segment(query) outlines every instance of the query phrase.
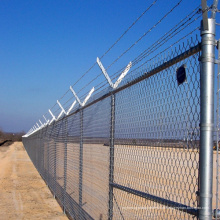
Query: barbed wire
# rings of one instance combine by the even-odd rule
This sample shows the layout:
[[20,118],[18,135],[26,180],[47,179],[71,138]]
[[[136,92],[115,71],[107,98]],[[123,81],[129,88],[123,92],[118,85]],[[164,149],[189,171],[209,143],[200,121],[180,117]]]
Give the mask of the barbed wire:
[[[196,27],[194,30],[188,33],[184,36],[182,37],[172,44],[164,49],[164,50],[154,56],[150,59],[146,61],[142,64],[134,69],[132,69],[132,71],[130,73],[138,71],[136,70],[140,68],[145,65],[146,65],[146,63],[151,61],[160,55],[164,53],[168,50],[173,47],[177,44],[179,43],[184,39],[190,35],[192,35],[195,31],[199,30],[200,27]],[[101,86],[97,88],[96,87],[96,91],[100,90],[102,88],[106,85],[107,85],[109,84],[105,81],[102,82],[105,82],[102,86],[101,83],[96,86]],[[113,80],[117,78],[119,76],[115,76],[113,79]]]
[[200,29],[200,25],[199,27],[197,27],[192,31],[188,33],[184,36],[178,40],[177,41],[166,48],[159,53],[147,60],[139,66],[132,70],[132,72],[136,71],[137,69],[142,67],[143,66],[147,63],[151,61],[156,58],[156,57],[161,55],[162,54],[163,54],[175,45],[179,43],[184,39],[185,39],[190,35],[194,33],[196,31]]
[[[161,23],[170,13],[174,11],[174,9],[178,7],[183,0],[181,0],[173,7],[158,21],[146,32],[134,43],[127,49],[116,59],[105,69],[107,70],[114,64],[123,56],[130,50],[138,43],[149,33],[155,28],[157,27],[157,25]],[[82,91],[89,85],[93,82],[99,77],[103,74],[101,73],[98,75],[92,80],[88,83],[82,88],[77,92],[80,93]]]
[[[133,67],[139,62],[145,58],[149,53],[152,53],[154,52],[161,47],[162,43],[164,43],[166,42],[182,31],[198,19],[201,16],[197,16],[193,21],[192,18],[199,13],[199,7],[201,6],[198,6],[184,18],[179,22],[172,28],[166,33],[161,37],[156,42],[151,45],[145,50],[136,58],[133,60],[132,61],[132,65]],[[115,73],[110,76],[112,77],[116,76],[113,79],[117,78],[125,68],[127,66],[124,66]],[[83,87],[79,92],[80,92],[87,87],[99,77],[102,76],[102,71],[101,73]],[[107,80],[105,80],[103,81],[94,87],[100,86],[103,82],[105,85],[109,84],[105,81]],[[140,59],[140,57],[144,55],[145,54],[145,56]],[[179,32],[178,30],[182,27],[182,28]],[[147,55],[146,52],[147,52],[148,52]],[[85,95],[84,93],[83,97]],[[96,90],[97,92],[97,87]],[[185,28],[184,26],[185,24]]]
[[[180,38],[172,44],[167,47],[162,51],[149,59],[146,62],[142,63],[142,64],[131,71],[131,75],[134,71],[135,72],[139,69],[145,65],[147,64],[145,63],[151,63],[153,59],[154,60],[155,60],[157,56],[158,57],[163,54],[171,48],[172,48],[176,45],[180,43],[181,41],[185,39],[191,35],[196,31],[199,30],[200,27],[196,27],[195,29],[186,34],[182,37]],[[100,94],[104,92],[106,88],[105,86],[109,84],[105,81],[103,82],[106,82],[102,85],[98,84],[101,86],[97,87],[98,85],[96,87],[96,94],[97,96],[100,92]],[[68,106],[67,103],[68,103],[75,98],[72,97],[66,101],[63,105],[64,106],[66,106],[66,109],[70,109],[69,108],[72,104],[71,102]],[[84,98],[84,94],[81,98],[83,99]],[[60,111],[58,108],[57,112]],[[85,96],[87,95],[86,93]]]
[[146,32],[134,43],[127,49],[116,59],[105,69],[108,69],[114,64],[123,56],[132,48],[138,43],[149,33],[161,23],[170,13],[174,11],[174,9],[178,7],[181,3],[184,0],[180,0],[175,6],[171,8],[171,10],[166,13],[159,21]]
[[[136,20],[127,28],[124,32],[110,47],[100,58],[101,59],[117,44],[127,33],[143,16],[158,0],[155,0]],[[85,75],[96,65],[96,61],[80,78],[71,86],[75,86],[81,79],[85,77]]]
[[[171,31],[167,32],[162,38],[159,39],[163,39],[161,41],[159,40],[157,41],[152,45],[146,49],[143,53],[133,60],[132,61],[133,67],[145,58],[150,54],[154,52],[162,46],[169,40],[171,39],[179,33],[181,32],[189,26],[196,21],[197,21],[200,16],[197,16],[194,20],[190,20],[197,14],[196,12],[193,16],[188,19],[188,21],[182,24],[177,28],[172,31],[169,35],[166,34],[170,32]],[[120,71],[116,72],[117,73],[121,72]],[[185,24],[185,28],[184,26]],[[189,22],[190,21],[192,22]],[[190,23],[187,23],[188,22]]]
[[[186,34],[182,37],[180,38],[172,44],[167,47],[162,51],[146,61],[139,66],[134,69],[129,73],[133,74],[132,73],[137,71],[139,69],[145,65],[146,65],[146,63],[150,62],[156,58],[157,57],[163,54],[171,48],[172,48],[176,45],[180,43],[181,41],[185,39],[191,35],[196,31],[199,30],[200,27],[196,27],[195,29]],[[96,96],[98,93],[102,93],[106,88],[105,86],[108,85],[108,81],[107,83],[106,80],[102,82],[97,85],[96,86]],[[68,100],[63,104],[65,105],[72,100],[73,100],[73,97]],[[83,97],[87,95],[88,94],[85,94],[80,98],[85,98]],[[113,79],[113,80],[118,77],[119,76],[115,76]],[[183,30],[181,29],[179,32],[180,32]],[[68,107],[69,107],[72,105],[70,104]],[[186,28],[185,26],[184,28]]]
[[[199,7],[197,7],[197,8],[193,10],[193,12],[186,16],[185,18],[180,21],[177,25],[172,28],[166,33],[157,41],[147,49],[139,55],[136,59],[132,61],[133,65],[134,65],[139,62],[147,56],[149,49],[151,49],[150,53],[156,46],[162,45],[161,44],[168,41],[168,39],[170,39],[174,37],[175,35],[183,30],[198,19],[201,16],[197,16],[193,21],[192,18],[198,14],[198,11]],[[182,28],[178,33],[177,31],[182,27]],[[189,19],[184,22],[183,21],[188,18]],[[193,15],[190,17],[188,16]],[[192,14],[194,12],[196,13]],[[186,25],[185,27],[183,26]]]
[[[147,7],[137,19],[126,29],[123,33],[110,47],[100,58],[101,59],[118,43],[128,32],[146,13],[146,11],[147,13],[154,4],[155,6],[155,3],[159,0],[154,0],[149,7]],[[95,67],[97,63],[95,62],[74,84],[71,86],[73,87],[81,80]],[[66,95],[69,91],[68,89],[63,95],[63,96],[58,99],[61,100],[66,96]],[[57,105],[56,103],[50,108],[52,109]]]
[[[138,57],[133,60],[132,61],[132,66],[134,66],[149,55],[149,54],[154,52],[167,42],[168,40],[173,38],[176,35],[185,29],[190,25],[196,21],[201,16],[197,16],[193,21],[192,18],[199,13],[199,6],[196,8],[189,14],[172,28],[166,33],[158,40],[141,53]],[[122,67],[122,68],[112,75],[110,76],[112,77],[115,75],[120,73],[125,67]],[[179,29],[182,27],[182,28],[180,31]],[[188,20],[185,19],[189,18],[188,19]],[[184,26],[185,24],[185,28]],[[184,21],[186,22],[183,22]]]
[[[132,61],[132,65],[133,67],[148,56],[148,54],[154,52],[163,45],[170,39],[171,39],[176,35],[182,31],[191,24],[196,21],[199,17],[196,17],[193,21],[189,22],[199,11],[199,6],[198,6],[189,14],[177,24],[166,33],[158,40],[153,44],[145,50]],[[107,70],[113,65],[130,50],[136,45],[149,33],[155,28],[170,14],[180,5],[183,0],[181,0],[173,7],[145,33],[119,56],[105,69]],[[123,37],[140,19],[157,1],[158,0],[155,0],[128,28],[115,42],[100,58],[100,59],[104,57]],[[104,80],[95,86],[96,90],[96,93],[101,92],[108,83]],[[78,94],[84,90],[86,88],[93,82],[97,80],[102,74],[102,72],[101,72],[82,88],[78,91]],[[96,64],[96,62],[73,84],[73,86],[77,84]],[[123,72],[124,67],[112,74],[111,77],[114,77],[113,80],[118,77],[122,70]],[[51,109],[58,107],[54,112],[54,116],[60,109],[56,102],[52,107]],[[74,99],[73,95],[72,97],[65,101],[62,105],[65,106],[72,100]],[[67,90],[59,100],[61,100],[67,95],[70,90]],[[175,44],[181,40],[179,40],[174,43],[165,49],[166,50],[171,47]],[[144,65],[146,63],[145,61],[142,65],[132,70],[132,72],[137,69]],[[81,94],[80,99],[81,99],[87,95],[87,93],[82,95]],[[191,32],[192,33],[199,28],[198,27]],[[46,116],[49,114],[47,113],[44,115]]]

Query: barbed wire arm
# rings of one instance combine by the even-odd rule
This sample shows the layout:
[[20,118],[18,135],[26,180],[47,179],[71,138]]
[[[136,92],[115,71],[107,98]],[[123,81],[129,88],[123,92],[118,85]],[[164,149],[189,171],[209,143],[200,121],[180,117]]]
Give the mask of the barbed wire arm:
[[94,86],[90,91],[89,93],[84,100],[82,104],[82,106],[84,106],[91,96],[95,89]]
[[65,110],[62,106],[60,102],[57,100],[57,102],[59,106],[61,109],[61,111],[57,118],[57,120],[61,117],[63,113],[66,115],[67,115],[66,111]]
[[[36,131],[40,130],[41,127],[40,127],[38,123],[37,122],[34,126],[34,131],[31,133],[38,132]],[[36,127],[36,125],[37,125],[37,126]]]
[[89,93],[86,97],[83,102],[81,102],[76,93],[70,85],[70,89],[75,97],[80,106],[82,106],[83,107],[91,96],[95,89],[94,87],[91,89]]
[[59,106],[63,112],[65,115],[66,113],[66,112],[64,108],[63,108],[61,104],[57,99],[57,102]]
[[52,119],[49,123],[49,125],[55,120],[56,120],[55,116],[53,114],[50,109],[48,110],[52,117]]
[[28,136],[32,134],[35,130],[36,129],[32,128],[31,129],[27,135]]
[[40,118],[39,121],[41,125],[42,128],[44,125],[41,121]]
[[129,63],[118,79],[115,83],[114,85],[114,89],[115,87],[116,89],[126,75],[130,69],[132,65],[132,62],[129,62]]
[[116,84],[113,84],[107,72],[101,62],[99,58],[97,56],[97,62],[104,75],[107,80],[109,84],[113,89],[117,88],[120,83],[126,75],[130,69],[132,65],[132,62],[129,62],[129,63],[118,79],[115,83]]
[[68,115],[75,105],[76,104],[76,100],[75,100],[70,107],[66,114]]
[[80,105],[81,107],[82,105],[82,104],[80,100],[75,92],[71,86],[70,85],[70,89],[77,101]]
[[44,120],[45,118],[46,124],[47,125],[49,123],[49,119],[48,121],[47,118],[43,115]]
[[32,128],[27,132],[26,136],[27,135],[30,133],[32,133],[30,132],[34,129]]
[[107,73],[107,72],[101,62],[99,58],[97,56],[97,62],[104,75],[108,82],[111,87],[113,88],[114,86],[108,74]]
[[31,133],[32,135],[33,128],[31,128],[26,134],[21,137],[28,137]]

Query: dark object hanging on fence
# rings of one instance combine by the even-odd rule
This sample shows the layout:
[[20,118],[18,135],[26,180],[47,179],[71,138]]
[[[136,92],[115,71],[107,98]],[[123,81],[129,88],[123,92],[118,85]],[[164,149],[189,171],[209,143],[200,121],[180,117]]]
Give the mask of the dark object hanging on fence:
[[176,74],[178,85],[180,85],[187,81],[186,72],[186,65],[185,64],[183,65],[176,70]]

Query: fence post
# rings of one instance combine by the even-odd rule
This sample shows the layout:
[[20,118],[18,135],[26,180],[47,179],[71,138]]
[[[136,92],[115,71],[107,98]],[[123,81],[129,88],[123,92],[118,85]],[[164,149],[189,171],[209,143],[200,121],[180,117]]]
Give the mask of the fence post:
[[40,145],[38,153],[38,169],[41,176],[42,176],[41,157],[42,155],[41,150],[43,146],[44,143],[43,138],[44,134],[43,136],[43,130],[46,128],[42,128],[44,129],[41,129],[40,134]]
[[79,164],[79,209],[80,207],[79,214],[79,219],[82,219],[83,215],[82,217],[82,183],[83,167],[83,109],[81,109],[80,112],[80,147]]
[[49,131],[51,132],[48,132],[48,136],[47,147],[47,183],[48,187],[51,187],[51,183],[50,170],[50,143],[54,127],[55,123],[54,123],[52,127],[51,126]]
[[67,145],[68,139],[67,141],[68,137],[68,120],[66,116],[65,119],[65,141],[64,156],[64,187],[63,202],[63,211],[65,215],[65,203],[66,187],[66,181],[67,183],[66,177],[67,173],[66,175],[67,171]]
[[[55,134],[54,141],[54,198],[56,198],[56,184],[57,186],[56,179],[57,179],[56,176],[56,164],[57,150],[56,141],[57,143],[57,137],[59,134],[58,132],[56,137],[56,135]],[[58,124],[55,126],[58,127]],[[55,128],[56,131],[58,128]]]
[[[49,174],[49,178],[50,182],[49,185],[51,190],[53,191],[53,185],[54,179],[52,174],[53,173]],[[49,142],[53,140],[50,139],[54,139],[52,137],[52,132],[53,132],[56,125],[54,123],[53,126],[52,126],[50,135]],[[49,154],[50,154],[50,151],[48,147],[48,154],[49,152],[48,156],[48,159],[49,159],[50,159]],[[49,163],[48,167],[51,168],[49,166],[50,164],[49,160],[48,161],[48,165]],[[49,147],[50,147],[49,143],[48,146]],[[49,168],[48,171],[49,173]],[[51,156],[53,156],[52,154]]]
[[[220,82],[220,63],[218,63],[217,80],[217,94],[216,92],[217,100],[216,117],[216,152],[216,196],[215,194],[216,205],[214,211],[213,211],[215,219],[216,219],[220,218],[220,210],[218,205],[220,197],[219,199],[219,153],[218,155],[219,149],[219,117],[220,111],[219,106],[220,102],[219,104]],[[217,43],[218,53],[218,61],[220,61],[220,41],[219,39]]]
[[212,196],[213,162],[213,142],[214,120],[214,73],[215,51],[215,19],[208,19],[208,31],[201,24],[201,34],[202,40],[201,44],[202,48],[201,61],[201,74],[200,72],[201,80],[200,87],[201,101],[200,105],[201,109],[200,118],[200,144],[199,167],[199,219],[212,219]]
[[47,146],[48,136],[48,128],[50,127],[47,127],[45,131],[45,139],[43,147],[43,168],[44,170],[43,175],[44,175],[43,177],[46,183],[47,183],[47,172],[46,161],[47,157],[46,159],[47,152],[46,154],[47,150]]
[[47,148],[47,184],[48,188],[50,184],[49,185],[50,180],[49,173],[49,148],[50,136],[51,132],[50,134],[48,133]]
[[111,97],[111,112],[110,137],[110,152],[109,157],[110,155],[109,162],[109,202],[108,219],[111,220],[113,217],[113,187],[111,184],[113,183],[114,179],[114,144],[115,126],[115,94],[112,94]]

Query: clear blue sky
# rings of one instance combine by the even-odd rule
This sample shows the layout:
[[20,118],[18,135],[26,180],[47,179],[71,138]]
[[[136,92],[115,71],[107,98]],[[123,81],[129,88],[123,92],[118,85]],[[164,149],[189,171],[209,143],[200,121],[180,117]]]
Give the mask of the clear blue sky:
[[[28,131],[56,102],[81,75],[96,61],[96,57],[102,55],[132,23],[154,0],[68,0],[30,0],[26,1],[16,0],[1,0],[0,5],[0,123],[0,128],[9,132]],[[144,33],[167,11],[179,1],[158,0],[154,7],[137,23],[134,28],[112,51],[103,61],[107,65],[111,63],[121,52],[128,48],[130,44],[134,42]],[[185,15],[199,5],[200,1],[183,0],[180,6],[166,21],[168,29],[174,25],[177,19]],[[164,23],[160,25],[149,38],[143,40],[141,46],[134,49],[133,54],[138,54],[158,35],[166,32]],[[76,85],[75,90],[78,91],[95,76],[94,71]],[[127,64],[130,60],[126,59]]]

